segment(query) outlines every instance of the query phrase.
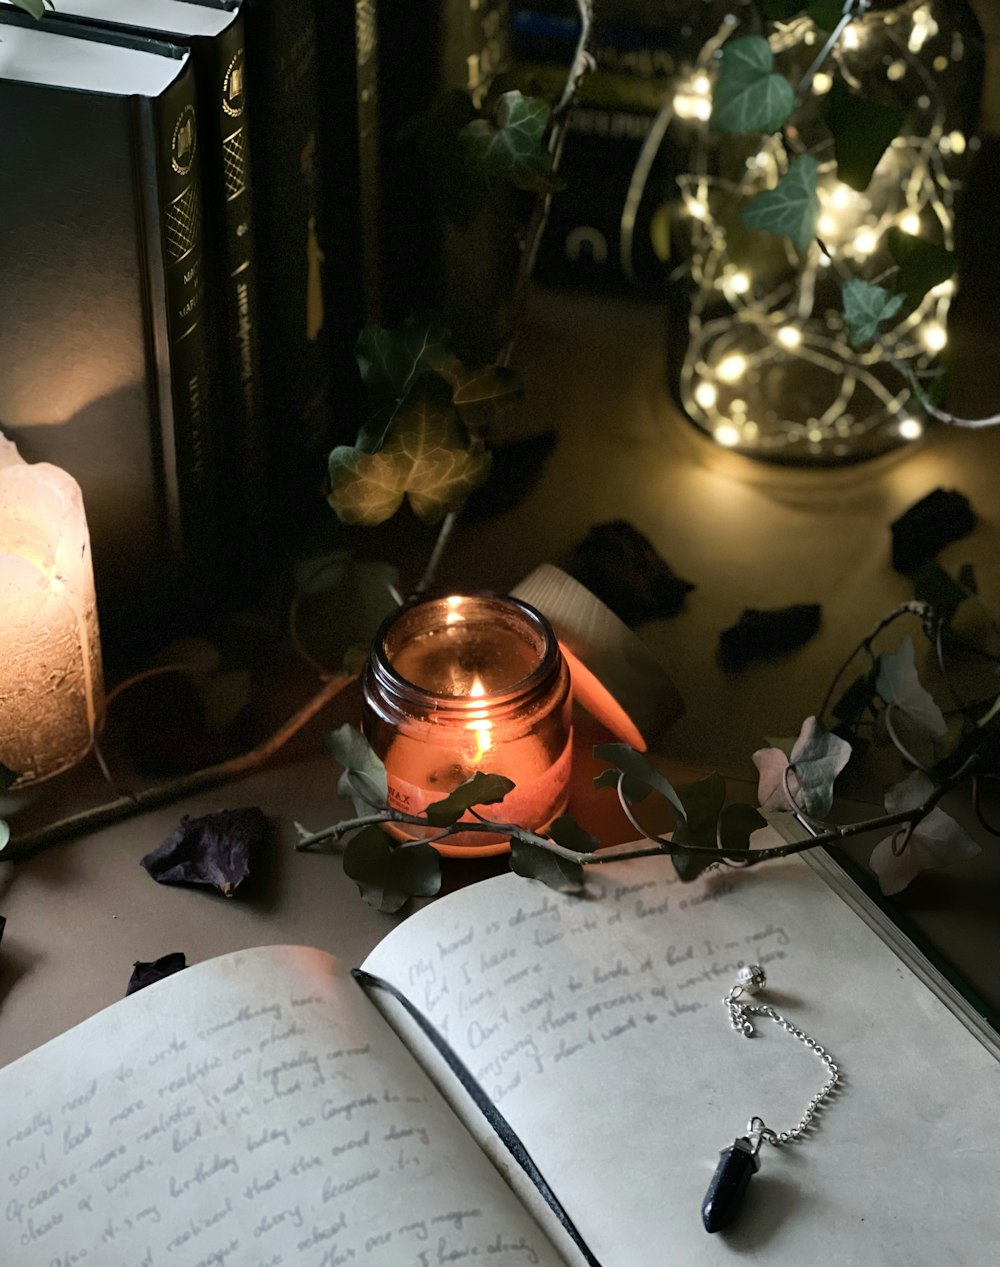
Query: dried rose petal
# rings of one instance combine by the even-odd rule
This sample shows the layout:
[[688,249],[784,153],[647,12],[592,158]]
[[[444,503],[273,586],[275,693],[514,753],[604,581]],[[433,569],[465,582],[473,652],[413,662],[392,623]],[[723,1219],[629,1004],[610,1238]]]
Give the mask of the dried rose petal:
[[231,896],[249,873],[253,847],[265,841],[269,831],[268,821],[259,808],[249,807],[236,810],[223,810],[195,819],[184,817],[175,832],[141,860],[141,864],[154,879],[161,883],[194,885],[214,887],[226,896]]
[[126,997],[152,984],[187,967],[184,952],[171,952],[151,962],[135,961],[126,991]]

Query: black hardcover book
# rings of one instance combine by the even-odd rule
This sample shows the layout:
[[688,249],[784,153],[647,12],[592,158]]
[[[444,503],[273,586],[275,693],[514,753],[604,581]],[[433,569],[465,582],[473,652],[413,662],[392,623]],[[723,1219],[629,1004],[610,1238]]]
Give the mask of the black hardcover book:
[[97,30],[128,30],[182,45],[191,50],[196,82],[204,206],[203,231],[215,402],[214,461],[220,482],[215,494],[225,542],[227,571],[232,576],[252,568],[266,502],[263,405],[260,399],[258,324],[259,302],[251,208],[250,146],[247,126],[244,22],[239,0],[219,0],[218,6],[170,0],[60,0],[59,18],[83,22]]
[[336,443],[353,439],[360,424],[360,381],[352,350],[361,324],[362,256],[358,182],[357,21],[355,2],[325,3],[321,0],[244,0],[248,123],[254,162],[252,205],[260,290],[261,377],[266,418],[264,453],[268,467],[268,524],[281,548],[294,548],[313,531],[325,529],[332,513],[323,500],[327,453]]
[[[620,12],[610,6],[601,9],[590,48],[597,68],[582,81],[563,150],[561,172],[567,188],[553,199],[547,228],[536,262],[535,277],[548,284],[592,290],[635,291],[660,294],[668,269],[653,247],[653,221],[659,210],[676,195],[673,180],[679,159],[672,151],[668,137],[656,134],[657,112],[674,89],[690,29],[679,21],[653,23],[654,13]],[[515,58],[526,81],[534,79],[553,91],[562,84],[580,31],[574,3],[517,6],[512,16],[512,40]]]
[[152,40],[90,31],[46,17],[42,24],[16,12],[1,11],[0,24],[0,109],[7,124],[0,134],[0,222],[0,273],[4,280],[0,311],[0,424],[28,460],[48,460],[71,472],[82,487],[91,533],[104,642],[113,652],[161,632],[160,623],[181,597],[196,598],[211,588],[218,545],[210,432],[208,354],[201,234],[202,207],[195,85],[187,49]]

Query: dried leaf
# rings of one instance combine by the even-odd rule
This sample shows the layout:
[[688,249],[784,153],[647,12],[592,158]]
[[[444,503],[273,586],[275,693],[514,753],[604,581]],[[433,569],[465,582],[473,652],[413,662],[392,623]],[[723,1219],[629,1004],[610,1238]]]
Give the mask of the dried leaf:
[[126,997],[187,967],[184,952],[171,952],[151,962],[136,961],[126,989]]
[[[814,818],[823,818],[832,805],[835,780],[847,764],[852,752],[851,745],[841,737],[825,730],[814,716],[805,720],[789,756],[779,749],[772,747],[756,751],[752,758],[759,771],[758,798],[762,811],[802,811]],[[789,799],[785,774],[790,766],[792,770],[787,779],[794,799]]]
[[268,820],[259,808],[249,807],[236,810],[223,810],[195,819],[183,817],[177,830],[156,848],[141,859],[141,864],[158,883],[213,887],[226,896],[231,896],[249,873],[254,850],[267,839],[270,831]]

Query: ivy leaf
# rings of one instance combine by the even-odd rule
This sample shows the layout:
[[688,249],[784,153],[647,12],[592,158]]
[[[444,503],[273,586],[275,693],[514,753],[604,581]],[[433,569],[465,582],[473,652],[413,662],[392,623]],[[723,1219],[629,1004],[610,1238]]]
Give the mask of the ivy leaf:
[[18,773],[12,770],[0,761],[0,793],[5,792],[11,787],[18,777]]
[[906,233],[894,225],[887,233],[887,243],[891,254],[899,269],[895,282],[896,291],[904,294],[909,307],[916,307],[929,291],[952,276],[957,266],[957,259],[952,252],[943,247]]
[[[834,782],[849,760],[853,748],[847,741],[822,727],[815,716],[810,716],[803,723],[799,735],[788,756],[781,750],[773,747],[756,751],[752,758],[759,771],[758,798],[762,810],[801,811],[813,818],[823,818],[832,806]],[[791,766],[787,781],[795,799],[790,799],[786,790],[785,772]]]
[[866,190],[879,162],[894,138],[900,133],[904,120],[903,112],[898,108],[852,93],[839,78],[835,78],[831,89],[823,98],[822,110],[825,121],[833,137],[838,179],[856,191]]
[[782,127],[792,112],[795,96],[793,88],[785,77],[773,71],[774,55],[767,40],[758,35],[728,41],[723,48],[720,67],[713,95],[713,106],[708,126],[712,131],[738,134],[755,133],[774,133]]
[[435,370],[443,363],[453,358],[451,351],[451,332],[436,320],[410,317],[398,329],[388,329],[375,324],[366,324],[358,337],[355,353],[363,381],[376,404],[402,399],[420,375],[428,370]]
[[327,498],[343,523],[378,525],[393,515],[406,495],[416,515],[428,523],[436,523],[447,513],[460,510],[470,492],[484,480],[490,467],[490,454],[471,449],[453,405],[451,387],[435,374],[421,377],[393,415],[388,437],[378,452],[369,453],[358,447],[338,446],[329,457],[330,492]]
[[346,845],[343,860],[344,873],[357,884],[361,895],[366,904],[383,913],[392,914],[398,911],[413,897],[430,897],[438,893],[441,883],[440,856],[429,843],[396,844],[378,825],[371,824],[358,832]]
[[882,653],[879,657],[875,687],[878,694],[886,704],[897,706],[915,722],[937,737],[943,736],[947,730],[947,724],[941,710],[920,682],[915,665],[915,652],[911,637],[907,634],[895,651]]
[[854,725],[872,704],[875,696],[875,685],[871,674],[866,673],[858,676],[844,692],[831,709],[834,717],[839,720]]
[[594,787],[618,786],[619,772],[624,776],[622,788],[626,800],[631,804],[639,803],[651,791],[656,791],[666,798],[682,818],[686,817],[685,807],[678,793],[669,782],[649,761],[646,757],[627,744],[621,743],[597,744],[593,749],[594,756],[615,766],[615,770],[606,770],[594,778]]
[[800,251],[806,251],[814,237],[819,211],[817,189],[818,161],[810,156],[800,156],[792,160],[785,175],[774,189],[768,190],[751,199],[741,212],[741,220],[745,225],[789,237]]
[[[725,801],[726,787],[724,778],[715,772],[700,780],[678,786],[676,791],[683,807],[686,828],[691,832],[707,826],[712,827],[712,837],[714,841],[717,821]],[[675,831],[674,835],[675,841],[678,835]]]
[[[887,896],[900,892],[915,876],[923,871],[978,856],[982,849],[956,821],[936,806],[917,825],[901,853],[894,853],[893,846],[894,837],[887,838],[876,845],[870,858],[870,865],[878,878],[881,890]],[[889,789],[885,797],[886,812],[896,813],[915,808],[925,802],[934,789],[934,783],[921,771],[914,771],[902,782]]]
[[0,852],[6,847],[10,840],[11,834],[9,824],[4,820],[0,819]]
[[515,371],[499,364],[469,369],[456,358],[452,357],[439,364],[437,371],[453,388],[452,402],[464,424],[473,435],[484,434],[499,412],[524,396],[523,384]]
[[453,825],[473,806],[500,803],[515,786],[514,782],[504,776],[476,771],[472,777],[456,787],[446,798],[428,805],[425,812],[429,822],[435,826],[442,827]]
[[537,879],[551,888],[561,893],[576,894],[583,891],[585,884],[584,870],[582,865],[554,854],[533,842],[515,834],[511,839],[510,868],[516,874],[524,877]]
[[767,20],[782,21],[794,16],[803,11],[805,5],[802,0],[761,0],[760,6],[763,15]]
[[834,32],[844,13],[843,0],[815,0],[807,8],[806,13],[821,30],[828,32]]
[[893,316],[901,309],[906,301],[905,295],[892,293],[882,287],[857,278],[846,278],[842,284],[842,290],[845,321],[847,325],[851,346],[856,349],[862,348],[874,338],[879,325]]
[[495,125],[485,119],[478,119],[465,126],[459,134],[468,163],[472,170],[488,180],[497,179],[507,180],[518,189],[544,194],[562,190],[566,184],[553,172],[552,158],[543,142],[551,111],[550,105],[542,99],[524,96],[518,89],[503,93],[498,102]]
[[360,731],[347,723],[326,735],[324,742],[326,749],[344,768],[337,786],[337,794],[352,801],[358,814],[363,815],[386,806],[388,801],[388,789],[385,767]]
[[757,809],[745,804],[734,804],[725,807],[720,811],[717,822],[717,836],[720,847],[724,850],[749,848],[751,834],[769,826],[768,820]]

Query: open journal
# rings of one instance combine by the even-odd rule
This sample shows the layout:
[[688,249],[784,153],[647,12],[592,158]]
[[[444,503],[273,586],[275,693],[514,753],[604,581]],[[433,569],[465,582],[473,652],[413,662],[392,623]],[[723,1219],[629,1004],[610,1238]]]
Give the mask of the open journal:
[[[0,1072],[0,1168],[5,1188],[0,1258],[13,1267],[286,1267],[602,1264],[606,1267],[696,1266],[750,1260],[785,1267],[814,1262],[909,1267],[995,1262],[1000,1234],[995,1188],[1000,1152],[1000,1066],[990,1048],[814,868],[795,858],[751,870],[717,872],[684,886],[660,858],[594,869],[588,898],[566,898],[513,875],[488,880],[431,904],[393,930],[367,959],[361,976],[315,948],[265,947],[202,963],[124,1000]],[[826,1076],[821,1062],[780,1027],[762,1019],[752,1040],[732,1031],[721,1000],[744,961],[767,967],[767,1000],[829,1050],[844,1072],[845,1086],[807,1140],[780,1149],[765,1146],[738,1223],[712,1237],[701,1226],[700,1205],[719,1155],[758,1113],[778,1131],[795,1125]]]

